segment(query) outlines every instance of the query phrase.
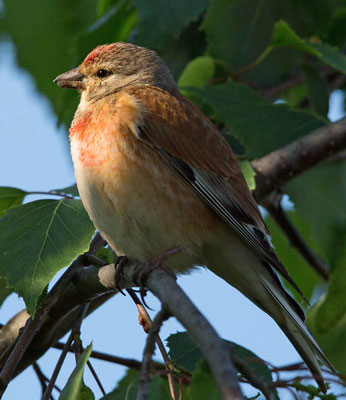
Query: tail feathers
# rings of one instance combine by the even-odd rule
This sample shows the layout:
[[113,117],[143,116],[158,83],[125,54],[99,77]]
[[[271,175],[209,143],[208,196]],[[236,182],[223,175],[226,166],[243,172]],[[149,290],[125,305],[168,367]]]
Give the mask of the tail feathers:
[[[319,364],[318,359],[321,361],[333,371],[335,370],[332,365],[324,354],[300,317],[288,301],[283,290],[264,278],[262,278],[261,281],[268,292],[280,307],[285,315],[285,322],[277,321],[280,327],[286,335],[298,352],[310,370],[319,387],[323,393],[326,393],[326,389]],[[270,312],[269,313],[274,319],[278,318]]]

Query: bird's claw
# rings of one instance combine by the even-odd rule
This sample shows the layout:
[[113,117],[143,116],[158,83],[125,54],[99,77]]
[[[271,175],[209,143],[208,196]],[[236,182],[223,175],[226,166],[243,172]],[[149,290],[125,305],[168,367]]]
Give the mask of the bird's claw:
[[115,283],[116,287],[121,294],[125,296],[127,296],[126,295],[120,286],[119,283],[123,277],[123,270],[125,266],[129,263],[129,258],[126,256],[118,256],[115,261],[115,275],[114,273]]

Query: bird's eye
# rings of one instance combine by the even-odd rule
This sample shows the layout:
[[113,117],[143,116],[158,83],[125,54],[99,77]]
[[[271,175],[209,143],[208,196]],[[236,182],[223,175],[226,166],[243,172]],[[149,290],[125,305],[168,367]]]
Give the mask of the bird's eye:
[[98,70],[96,74],[98,76],[96,77],[103,78],[104,78],[110,75],[111,73],[110,71],[103,69],[99,69],[101,70]]

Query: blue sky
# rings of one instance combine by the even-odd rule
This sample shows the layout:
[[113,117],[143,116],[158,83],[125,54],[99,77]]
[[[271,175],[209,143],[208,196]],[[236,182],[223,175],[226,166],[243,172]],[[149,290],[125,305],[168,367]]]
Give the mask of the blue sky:
[[[0,128],[2,145],[0,151],[0,186],[13,186],[28,190],[47,190],[69,186],[74,182],[74,175],[66,138],[67,130],[57,128],[56,118],[51,109],[48,101],[36,91],[30,75],[16,67],[13,49],[10,44],[1,44],[0,73]],[[245,346],[273,364],[278,365],[299,361],[299,356],[276,324],[265,314],[234,289],[208,271],[200,270],[188,276],[180,277],[178,281],[194,302],[212,323],[222,337]],[[138,324],[136,308],[128,296],[118,295],[85,320],[82,327],[82,338],[85,346],[93,341],[94,349],[120,356],[141,359],[145,335]],[[24,398],[30,400],[39,398],[41,389],[33,370],[29,368],[12,382],[4,396],[5,400]],[[91,360],[107,392],[111,390],[124,372],[124,368],[117,365],[95,360]],[[4,323],[16,312],[24,307],[22,300],[13,293],[0,310],[0,322]],[[60,352],[52,348],[38,363],[46,375],[50,377]],[[337,92],[331,99],[331,119],[335,120],[341,118],[342,108],[342,97]],[[57,381],[62,388],[74,365],[74,357],[70,356]],[[171,318],[163,327],[161,336],[164,340],[169,334],[184,329]],[[102,397],[91,376],[86,372],[86,382],[94,391],[96,398]],[[155,311],[159,309],[157,300],[150,295],[147,301]]]

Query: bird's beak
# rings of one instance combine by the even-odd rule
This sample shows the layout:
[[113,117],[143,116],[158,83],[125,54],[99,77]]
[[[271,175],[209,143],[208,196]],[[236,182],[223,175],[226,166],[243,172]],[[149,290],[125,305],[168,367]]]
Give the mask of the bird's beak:
[[53,82],[57,83],[57,85],[63,88],[70,88],[78,90],[82,90],[85,89],[85,84],[82,82],[85,77],[79,70],[78,68],[75,68],[71,70],[61,74],[57,77],[55,78]]

